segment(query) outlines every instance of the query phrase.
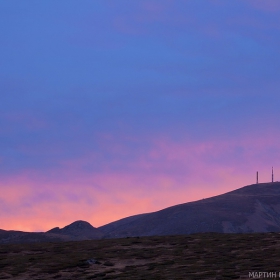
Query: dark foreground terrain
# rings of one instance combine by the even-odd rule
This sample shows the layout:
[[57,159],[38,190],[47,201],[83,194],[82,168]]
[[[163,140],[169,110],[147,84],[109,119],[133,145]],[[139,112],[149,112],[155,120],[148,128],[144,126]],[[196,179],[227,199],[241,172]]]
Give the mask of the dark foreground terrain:
[[130,280],[135,279],[239,279],[249,279],[249,272],[277,272],[277,277],[280,270],[280,233],[272,233],[232,234],[206,233],[181,236],[161,236],[133,238],[109,239],[52,243],[12,244],[0,245],[0,279],[126,279]]

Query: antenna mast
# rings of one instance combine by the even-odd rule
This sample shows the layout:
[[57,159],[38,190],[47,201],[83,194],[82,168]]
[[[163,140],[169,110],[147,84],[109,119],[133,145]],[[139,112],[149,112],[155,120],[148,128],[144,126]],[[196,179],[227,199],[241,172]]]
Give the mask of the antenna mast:
[[273,170],[273,166],[272,168],[272,182],[274,182],[274,177]]
[[256,184],[258,184],[258,172],[257,170],[256,177]]

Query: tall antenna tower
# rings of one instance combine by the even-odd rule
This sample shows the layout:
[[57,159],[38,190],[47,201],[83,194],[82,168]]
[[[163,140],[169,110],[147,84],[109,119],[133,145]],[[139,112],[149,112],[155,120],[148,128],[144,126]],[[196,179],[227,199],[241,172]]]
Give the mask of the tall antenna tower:
[[258,172],[257,170],[256,177],[256,184],[258,184]]
[[274,177],[273,170],[273,166],[272,168],[272,182],[274,182]]

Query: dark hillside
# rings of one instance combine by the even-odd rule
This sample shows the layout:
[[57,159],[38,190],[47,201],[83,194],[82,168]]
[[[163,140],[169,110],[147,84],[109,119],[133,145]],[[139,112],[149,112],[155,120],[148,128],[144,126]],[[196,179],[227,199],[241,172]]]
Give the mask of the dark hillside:
[[202,232],[240,233],[280,231],[280,182],[270,183],[256,184],[248,186],[217,196],[193,202],[186,203],[174,206],[155,212],[126,218],[106,225],[99,228],[107,238],[114,238],[130,236],[174,235],[179,234],[186,234]]

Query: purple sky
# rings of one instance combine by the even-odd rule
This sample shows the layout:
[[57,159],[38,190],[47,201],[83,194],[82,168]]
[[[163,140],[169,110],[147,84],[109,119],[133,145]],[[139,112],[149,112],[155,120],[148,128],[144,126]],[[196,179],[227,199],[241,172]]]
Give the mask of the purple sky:
[[143,0],[135,1],[127,0],[39,1],[5,0],[0,2],[0,229],[47,230],[55,226],[63,226],[79,219],[88,221],[95,227],[130,215],[159,210],[166,207],[223,193],[255,182],[255,174],[258,169],[261,183],[270,180],[271,165],[275,167],[275,180],[280,180],[280,130],[280,0]]

